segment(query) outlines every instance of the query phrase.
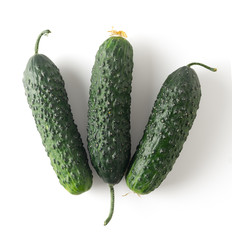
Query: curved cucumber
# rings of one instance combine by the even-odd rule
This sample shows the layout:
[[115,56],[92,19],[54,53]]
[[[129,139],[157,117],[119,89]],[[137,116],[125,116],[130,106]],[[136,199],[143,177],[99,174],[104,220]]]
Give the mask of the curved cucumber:
[[38,130],[41,136],[43,144],[46,150],[47,154],[51,160],[51,164],[57,175],[61,184],[72,194],[80,194],[90,189],[92,182],[92,173],[88,165],[87,155],[85,150],[79,133],[72,114],[64,84],[64,81],[56,65],[46,56],[38,53],[40,37],[51,32],[49,30],[45,30],[38,37],[35,48],[35,54],[28,61],[24,74],[23,82],[28,103],[33,115]]
[[176,160],[180,153],[194,121],[201,97],[201,89],[198,77],[195,71],[190,67],[195,64],[203,66],[213,71],[217,71],[207,66],[199,63],[192,63],[187,66],[181,67],[168,76],[161,89],[157,97],[142,138],[131,161],[129,169],[126,175],[126,183],[131,190],[139,194],[148,194],[160,185],[172,168]]
[[[91,84],[89,92],[88,111],[88,134],[87,138],[90,157],[92,163],[97,173],[104,181],[110,185],[111,193],[113,199],[113,185],[117,184],[122,178],[124,175],[129,162],[131,146],[130,127],[131,84],[132,82],[133,56],[133,50],[131,45],[125,38],[118,36],[112,36],[102,43],[96,55],[95,62],[92,71]],[[108,223],[108,222],[112,216],[106,221]]]

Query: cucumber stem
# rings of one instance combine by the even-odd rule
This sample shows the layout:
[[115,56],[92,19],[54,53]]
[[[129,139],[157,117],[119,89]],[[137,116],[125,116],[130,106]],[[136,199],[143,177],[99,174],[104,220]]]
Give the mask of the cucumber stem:
[[199,65],[206,68],[207,69],[211,71],[216,72],[217,70],[217,68],[212,68],[204,64],[196,62],[194,62],[189,64],[186,66],[191,67],[193,65]]
[[109,184],[111,197],[111,202],[110,211],[108,216],[104,223],[104,226],[106,226],[109,222],[111,219],[113,215],[114,209],[114,190],[113,185]]
[[35,46],[35,54],[38,54],[39,43],[42,36],[45,35],[47,35],[52,32],[49,30],[43,30],[45,31],[41,32],[37,39]]

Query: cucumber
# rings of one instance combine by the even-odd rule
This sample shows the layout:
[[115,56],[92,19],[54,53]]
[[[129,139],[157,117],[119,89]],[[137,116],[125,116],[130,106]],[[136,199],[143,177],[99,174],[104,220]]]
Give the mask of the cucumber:
[[130,159],[131,149],[130,122],[131,90],[133,63],[133,50],[131,44],[124,38],[120,36],[112,36],[103,42],[98,51],[95,58],[95,62],[92,70],[91,83],[89,91],[88,112],[88,121],[87,134],[88,150],[92,164],[98,175],[102,178],[105,183],[109,184],[111,195],[111,208],[109,216],[104,224],[108,224],[113,214],[114,206],[114,190],[113,186],[119,182],[125,174]]
[[80,194],[90,189],[92,184],[92,173],[89,167],[86,151],[83,146],[82,140],[74,121],[70,106],[68,102],[68,97],[65,88],[64,81],[56,65],[46,56],[42,54],[38,54],[39,43],[42,36],[51,32],[48,30],[44,30],[39,36],[36,42],[35,49],[35,54],[29,59],[24,73],[23,82],[28,103],[35,121],[37,129],[39,132],[42,139],[42,142],[51,161],[51,164],[56,173],[61,185],[72,194]]
[[200,65],[212,71],[216,71],[217,70],[200,63],[192,63],[178,69],[168,76],[161,89],[154,104],[149,120],[145,128],[143,136],[133,156],[126,174],[126,183],[131,190],[139,194],[148,194],[160,185],[167,175],[172,169],[174,164],[180,153],[195,119],[197,110],[199,106],[201,95],[201,89],[198,77],[196,73],[191,67],[193,65]]

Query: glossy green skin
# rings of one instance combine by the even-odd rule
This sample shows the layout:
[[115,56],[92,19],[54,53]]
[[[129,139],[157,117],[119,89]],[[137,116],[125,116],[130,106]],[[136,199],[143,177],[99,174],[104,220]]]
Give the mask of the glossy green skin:
[[194,70],[189,67],[185,66],[180,68],[168,76],[161,89],[156,100],[142,138],[131,161],[129,169],[126,175],[126,182],[129,188],[133,191],[140,194],[148,194],[160,185],[172,168],[176,160],[180,153],[194,121],[201,97],[201,90],[199,81],[197,75]]
[[91,84],[89,93],[88,110],[88,133],[87,137],[89,154],[90,154],[91,161],[97,173],[106,183],[115,184],[119,182],[124,175],[129,162],[131,145],[130,128],[131,82],[132,84],[133,55],[133,51],[132,47],[128,41],[121,37],[109,37],[100,47],[96,55],[95,62],[92,71]]
[[92,173],[88,165],[87,155],[83,145],[82,140],[75,123],[73,117],[62,77],[58,69],[52,61],[44,55],[40,54],[36,54],[29,59],[24,75],[23,81],[28,102],[32,112],[38,130],[41,136],[43,144],[51,161],[51,164],[57,175],[61,184],[72,194],[80,194],[90,189],[92,182]]

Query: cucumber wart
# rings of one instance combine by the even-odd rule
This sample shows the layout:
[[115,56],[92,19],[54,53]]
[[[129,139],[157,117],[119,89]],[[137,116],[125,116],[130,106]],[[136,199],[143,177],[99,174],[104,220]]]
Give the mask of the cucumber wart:
[[38,130],[42,138],[42,142],[51,161],[51,164],[57,175],[61,184],[72,194],[80,194],[91,188],[92,184],[92,173],[89,167],[86,152],[83,146],[82,140],[74,121],[70,106],[68,102],[68,97],[65,88],[64,81],[56,65],[46,56],[42,54],[38,54],[38,49],[40,40],[43,35],[50,33],[50,30],[44,30],[39,36],[36,42],[35,49],[35,54],[28,61],[24,75],[23,82],[28,103],[33,115]]

